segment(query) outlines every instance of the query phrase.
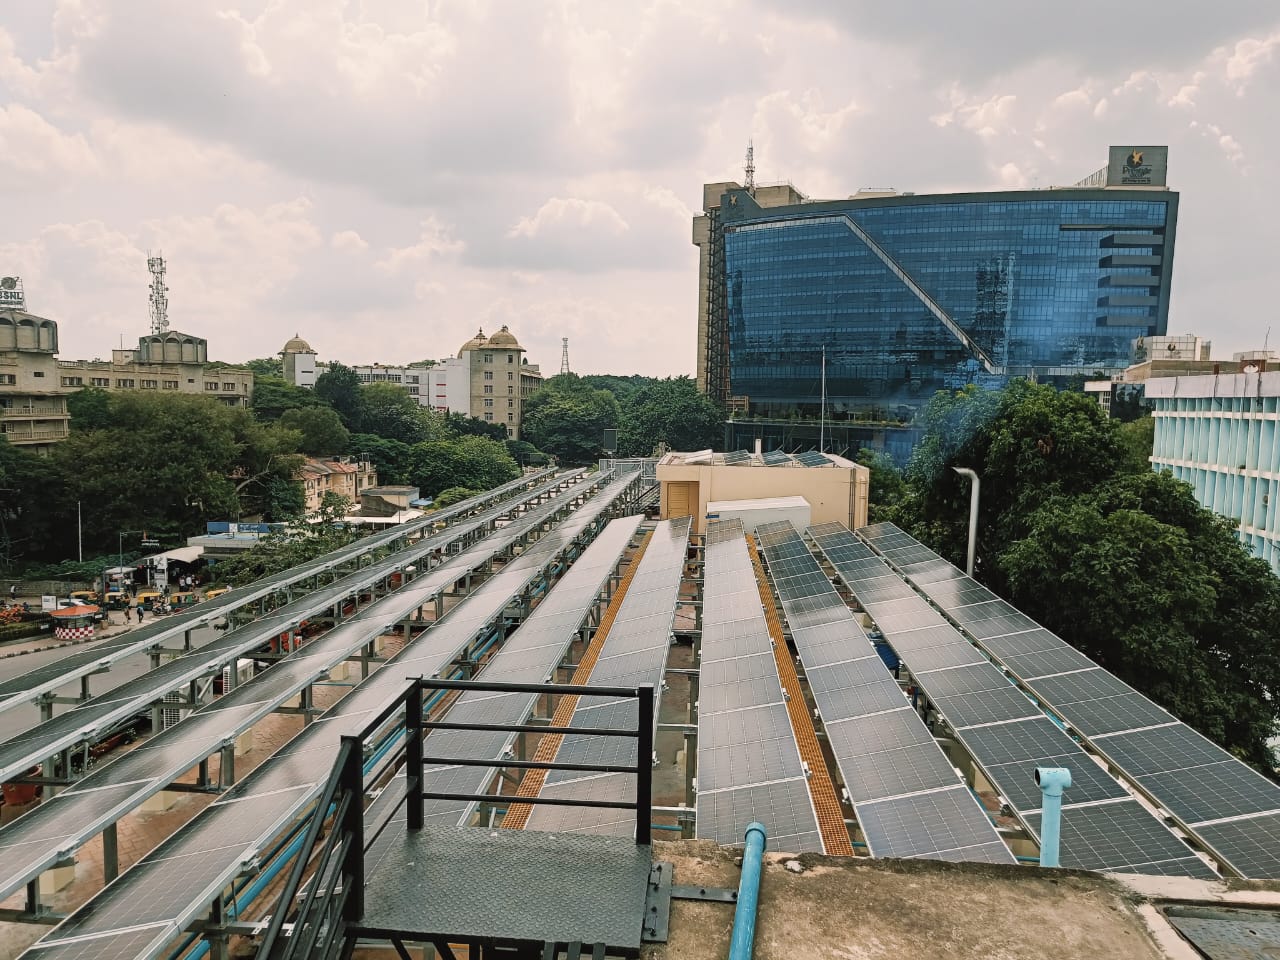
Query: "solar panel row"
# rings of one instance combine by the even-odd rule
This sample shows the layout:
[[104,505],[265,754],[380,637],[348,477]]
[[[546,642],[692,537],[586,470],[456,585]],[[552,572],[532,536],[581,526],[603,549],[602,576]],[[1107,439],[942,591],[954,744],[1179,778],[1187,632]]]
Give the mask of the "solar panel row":
[[[1062,865],[1086,869],[1212,877],[1212,871],[1101,768],[959,632],[941,620],[925,600],[893,574],[889,567],[842,525],[833,523],[810,528],[810,535],[909,668],[916,683],[950,725],[956,737],[1027,828],[1038,834],[1042,796],[1032,777],[1035,766],[1061,766],[1071,769],[1073,781],[1065,799],[1061,852]],[[906,589],[908,597],[884,588],[885,572]]]
[[[652,535],[590,675],[588,685],[633,686],[648,682],[660,691],[671,639],[671,631],[687,552],[690,517],[661,522]],[[527,822],[527,829],[620,835],[631,835],[634,830],[634,814],[625,810],[580,808],[536,805]],[[563,737],[556,759],[561,762],[630,765],[636,764],[636,740],[569,734]],[[587,788],[633,798],[635,777],[628,774],[554,770],[548,775],[541,795],[583,797]],[[579,700],[569,726],[635,728],[637,721],[637,703],[634,699],[616,700],[591,697]]]
[[756,531],[835,759],[871,855],[1012,863],[1014,858],[919,717],[793,526],[786,521],[761,526]]
[[699,680],[697,770],[697,835],[723,845],[742,844],[746,827],[755,819],[769,825],[771,845],[780,850],[824,852],[801,758],[790,722],[771,641],[741,520],[735,519],[708,525],[704,561],[703,620]]
[[1250,878],[1280,878],[1280,787],[1182,723],[1058,637],[997,597],[890,523],[860,529],[859,533],[1007,670],[1084,737],[1093,748],[1182,823],[1235,872]]
[[[213,895],[202,883],[220,888],[234,876],[251,852],[263,848],[296,811],[314,800],[328,776],[342,735],[360,731],[371,716],[402,692],[407,677],[437,674],[476,636],[476,616],[453,617],[475,606],[487,608],[490,623],[539,572],[624,494],[628,480],[612,480],[604,489],[455,607],[437,626],[410,641],[403,650],[215,803],[203,811],[33,948],[32,957],[75,956],[79,947],[96,960],[155,957],[167,939],[126,937],[130,927],[178,930],[207,907]],[[81,826],[92,817],[114,818],[107,805],[117,811],[128,801],[106,797],[110,788],[77,795],[89,807],[65,819]],[[387,609],[410,601],[398,593],[374,604],[338,629],[388,622]],[[188,856],[198,851],[199,871],[178,882],[155,875],[155,863]],[[287,792],[293,806],[272,823],[260,824],[255,808],[272,803],[264,798]],[[525,524],[540,525],[546,521],[546,511],[537,508],[494,535],[498,539],[514,538]],[[107,894],[133,909],[122,913],[97,908]],[[143,751],[134,751],[103,770],[127,763]],[[7,852],[0,854],[7,875],[12,862]],[[255,829],[258,835],[242,843],[238,837]],[[67,943],[65,931],[71,929],[81,938]],[[252,681],[237,689],[252,694]],[[118,789],[137,791],[137,782]],[[52,839],[53,851],[60,849],[60,839]],[[179,734],[187,721],[172,730]],[[486,541],[477,551],[490,549]]]

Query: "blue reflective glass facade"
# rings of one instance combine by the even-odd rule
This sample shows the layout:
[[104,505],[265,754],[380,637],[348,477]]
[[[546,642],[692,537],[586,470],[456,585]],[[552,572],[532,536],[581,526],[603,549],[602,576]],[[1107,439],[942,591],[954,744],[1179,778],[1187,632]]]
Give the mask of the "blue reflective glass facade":
[[747,191],[731,190],[719,205],[730,395],[748,398],[751,413],[768,417],[818,415],[824,348],[829,418],[902,423],[937,390],[973,383],[996,386],[1017,375],[1051,379],[1127,367],[1133,338],[1166,332],[1177,194],[1166,191],[1072,189],[1009,193],[889,197],[760,208]]

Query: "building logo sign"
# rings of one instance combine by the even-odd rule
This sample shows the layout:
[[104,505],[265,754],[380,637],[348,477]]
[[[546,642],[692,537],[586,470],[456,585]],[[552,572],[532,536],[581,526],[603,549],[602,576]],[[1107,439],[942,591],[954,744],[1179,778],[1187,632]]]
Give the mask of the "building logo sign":
[[1107,175],[1107,186],[1166,186],[1168,148],[1164,146],[1111,146]]
[[20,279],[16,277],[9,276],[0,278],[0,308],[13,308],[22,309],[25,305],[25,298]]

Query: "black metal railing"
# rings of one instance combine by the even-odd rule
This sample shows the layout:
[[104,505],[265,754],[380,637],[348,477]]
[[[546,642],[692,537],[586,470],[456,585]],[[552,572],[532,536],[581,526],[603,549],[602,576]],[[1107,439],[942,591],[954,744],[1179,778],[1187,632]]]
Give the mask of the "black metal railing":
[[[404,804],[408,830],[422,829],[426,800],[457,800],[635,810],[635,838],[638,845],[651,844],[651,805],[655,694],[653,684],[633,688],[555,684],[528,684],[419,678],[411,681],[403,694],[383,708],[356,736],[342,736],[339,752],[256,954],[267,960],[339,957],[344,946],[347,924],[359,921],[364,915],[365,852]],[[452,690],[637,700],[636,728],[592,728],[541,724],[460,722],[426,719],[424,690],[440,695]],[[425,767],[433,763],[501,769],[560,770],[632,774],[636,779],[635,800],[617,801],[512,796],[508,794],[426,791]],[[438,729],[623,738],[636,740],[635,765],[518,760],[507,757],[458,758],[429,755],[424,748],[424,735]],[[384,744],[406,731],[404,746],[377,762],[377,770],[388,770],[403,758],[404,792],[399,801],[380,812],[377,824],[365,824],[366,745]],[[321,833],[327,823],[330,829],[321,841]],[[382,781],[375,769],[371,779]]]

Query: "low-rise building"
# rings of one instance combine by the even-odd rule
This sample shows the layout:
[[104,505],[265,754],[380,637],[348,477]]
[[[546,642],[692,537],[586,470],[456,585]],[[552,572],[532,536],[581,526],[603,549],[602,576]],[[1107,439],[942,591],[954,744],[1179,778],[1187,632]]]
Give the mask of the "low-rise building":
[[251,403],[253,388],[253,372],[247,367],[209,362],[207,358],[207,340],[175,331],[169,331],[163,334],[140,337],[138,349],[113,349],[111,360],[57,361],[60,388],[68,393],[91,386],[109,391],[134,390],[183,393],[203,396],[233,406],[247,408]]
[[57,364],[58,336],[57,323],[16,308],[0,308],[0,432],[8,442],[38,453],[47,452],[53,444],[69,436],[69,416],[64,389],[59,386]]
[[704,532],[710,502],[752,501],[799,496],[809,503],[811,523],[839,522],[853,530],[868,523],[870,469],[833,454],[807,453],[794,457],[778,452],[748,454],[745,450],[722,455],[708,450],[690,453],[669,453],[659,460],[656,469],[660,490],[660,513],[662,520],[691,515],[695,534]]
[[329,458],[308,458],[300,469],[298,478],[303,486],[305,501],[305,511],[309,514],[319,510],[326,494],[333,494],[347,499],[349,509],[360,504],[362,494],[366,489],[377,486],[377,471],[371,462],[346,458],[333,457]]

